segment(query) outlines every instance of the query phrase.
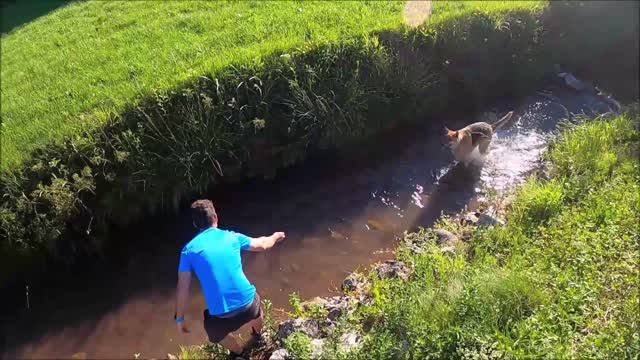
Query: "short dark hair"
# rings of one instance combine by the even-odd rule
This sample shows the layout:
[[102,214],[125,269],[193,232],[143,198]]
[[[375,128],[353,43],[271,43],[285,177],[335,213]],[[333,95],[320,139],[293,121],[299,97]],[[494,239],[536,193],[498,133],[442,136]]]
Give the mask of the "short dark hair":
[[194,225],[200,230],[208,228],[212,226],[217,220],[217,215],[213,204],[210,200],[203,199],[195,201],[191,204],[191,215]]

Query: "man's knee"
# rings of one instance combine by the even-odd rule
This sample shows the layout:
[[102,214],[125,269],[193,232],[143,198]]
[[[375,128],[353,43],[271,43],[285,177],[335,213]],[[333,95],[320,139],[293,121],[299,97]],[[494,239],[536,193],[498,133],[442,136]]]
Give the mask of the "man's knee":
[[263,326],[263,318],[261,315],[260,317],[255,319],[251,321],[250,326],[254,334],[260,334],[262,330]]
[[233,334],[230,333],[218,342],[221,345],[228,350],[234,353],[242,353],[243,349],[238,342]]

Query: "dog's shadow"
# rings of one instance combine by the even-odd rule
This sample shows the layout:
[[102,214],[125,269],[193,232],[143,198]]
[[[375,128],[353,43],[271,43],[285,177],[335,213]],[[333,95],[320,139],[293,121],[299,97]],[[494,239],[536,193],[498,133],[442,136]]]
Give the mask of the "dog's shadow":
[[465,165],[459,162],[448,170],[437,182],[425,206],[408,231],[416,231],[420,227],[430,227],[438,220],[443,213],[457,213],[464,209],[475,194],[475,186],[479,180],[482,169],[482,165],[474,164]]

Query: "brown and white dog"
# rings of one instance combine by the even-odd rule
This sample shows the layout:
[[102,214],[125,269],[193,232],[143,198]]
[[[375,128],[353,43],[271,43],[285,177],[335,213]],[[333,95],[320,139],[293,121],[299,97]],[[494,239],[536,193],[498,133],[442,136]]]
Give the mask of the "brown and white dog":
[[449,144],[455,159],[461,162],[466,166],[472,161],[472,154],[475,148],[477,147],[481,155],[485,156],[488,153],[493,134],[514,118],[514,111],[510,111],[503,118],[492,124],[484,122],[476,122],[456,131],[451,130],[445,127]]

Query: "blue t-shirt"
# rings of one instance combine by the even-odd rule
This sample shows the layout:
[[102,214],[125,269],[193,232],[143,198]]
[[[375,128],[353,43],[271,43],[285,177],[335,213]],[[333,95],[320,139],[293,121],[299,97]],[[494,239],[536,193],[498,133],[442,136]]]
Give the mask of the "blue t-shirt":
[[195,272],[200,282],[210,315],[221,315],[239,309],[248,305],[252,302],[255,296],[256,289],[248,280],[243,271],[241,261],[241,250],[248,250],[250,243],[250,238],[241,234],[215,228],[210,228],[198,234],[184,247],[181,253],[178,272]]

